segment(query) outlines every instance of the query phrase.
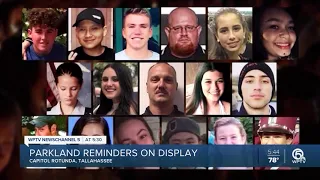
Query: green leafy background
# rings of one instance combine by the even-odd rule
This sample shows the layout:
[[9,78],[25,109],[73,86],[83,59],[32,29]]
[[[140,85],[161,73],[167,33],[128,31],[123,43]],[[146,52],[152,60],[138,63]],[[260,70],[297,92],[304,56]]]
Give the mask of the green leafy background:
[[[253,118],[251,117],[237,117],[237,119],[239,119],[243,125],[245,130],[247,134],[247,143],[249,144],[253,144]],[[220,117],[211,117],[209,121],[208,130],[214,132],[213,128],[214,122],[218,119],[222,117]]]
[[[34,126],[30,124],[31,121],[37,117],[38,116],[22,116],[22,127],[26,127],[29,131],[30,132],[29,135],[35,135]],[[62,131],[66,132],[67,130],[67,116],[55,116],[55,121],[57,125],[58,131]]]
[[[23,24],[22,29],[22,36],[23,40],[27,38],[27,31],[29,23],[28,24],[27,17],[27,13],[29,9],[32,9],[30,8],[23,8],[22,13],[22,20]],[[67,43],[67,34],[65,33],[63,34],[62,34],[56,37],[56,41],[65,46],[67,46],[66,41]],[[61,16],[62,18],[62,14],[66,13],[66,9],[60,8],[51,8],[49,9],[53,9],[58,12]]]

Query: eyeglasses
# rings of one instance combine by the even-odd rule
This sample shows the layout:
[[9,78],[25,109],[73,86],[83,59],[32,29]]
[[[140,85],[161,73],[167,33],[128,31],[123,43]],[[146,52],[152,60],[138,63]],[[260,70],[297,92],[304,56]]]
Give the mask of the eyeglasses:
[[196,30],[198,26],[194,26],[186,25],[188,26],[183,26],[185,27],[181,26],[169,27],[170,31],[174,32],[175,33],[181,33],[183,29],[187,32],[192,32]]

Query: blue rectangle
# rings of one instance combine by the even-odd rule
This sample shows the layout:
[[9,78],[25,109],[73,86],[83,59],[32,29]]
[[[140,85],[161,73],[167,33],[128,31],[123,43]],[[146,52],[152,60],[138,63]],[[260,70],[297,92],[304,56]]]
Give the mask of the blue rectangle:
[[276,167],[283,166],[285,162],[285,153],[284,151],[287,146],[272,145],[268,145],[268,147],[265,147],[265,145],[261,145],[259,149],[258,163],[260,166],[267,167]]
[[253,167],[255,164],[254,157],[256,153],[255,152],[255,146],[249,145],[209,145],[209,152],[208,154],[209,166],[214,167]]
[[[190,145],[186,146],[176,145],[175,146],[169,145],[93,145],[32,145],[29,146],[21,145],[20,157],[25,157],[20,159],[21,167],[161,167],[192,167],[207,166],[207,155],[208,146]],[[69,152],[68,156],[59,156],[67,154]]]
[[320,167],[320,145],[228,145],[30,145],[29,147],[25,145],[20,145],[20,163],[21,167]]

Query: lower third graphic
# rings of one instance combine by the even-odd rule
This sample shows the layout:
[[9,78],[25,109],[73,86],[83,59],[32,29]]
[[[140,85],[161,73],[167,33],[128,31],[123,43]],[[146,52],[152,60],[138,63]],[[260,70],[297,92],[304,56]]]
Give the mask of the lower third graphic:
[[292,151],[292,155],[293,159],[292,162],[296,164],[297,163],[305,163],[306,161],[306,157],[305,159],[303,150],[299,149],[301,148],[297,148]]

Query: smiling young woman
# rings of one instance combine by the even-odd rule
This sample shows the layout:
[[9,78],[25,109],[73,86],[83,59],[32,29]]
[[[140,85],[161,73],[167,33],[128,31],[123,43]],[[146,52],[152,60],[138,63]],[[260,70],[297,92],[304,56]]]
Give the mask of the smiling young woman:
[[207,36],[212,39],[209,40],[212,44],[209,45],[209,59],[224,60],[245,60],[249,58],[242,55],[243,48],[246,44],[249,36],[249,32],[248,25],[244,17],[237,9],[233,8],[222,8],[215,13],[213,17],[213,21],[209,25],[210,30],[209,33],[213,33],[213,36]]
[[120,63],[113,63],[107,65],[104,69],[102,74],[101,83],[100,103],[99,107],[95,110],[94,114],[113,115],[136,115],[138,111],[136,103],[133,99],[133,89],[131,72],[129,68],[125,65]]
[[254,58],[259,60],[276,61],[274,60],[286,59],[290,60],[294,59],[292,52],[296,42],[297,36],[295,30],[295,25],[292,17],[286,9],[280,8],[268,8],[261,8],[259,12],[257,12],[255,21],[256,27],[254,35],[256,36]]
[[192,97],[187,104],[186,109],[186,114],[201,115],[226,115],[230,114],[230,103],[223,100],[227,91],[228,94],[228,73],[226,73],[229,68],[227,64],[217,63],[216,64],[212,63],[203,63],[203,64],[197,73],[194,82]]

